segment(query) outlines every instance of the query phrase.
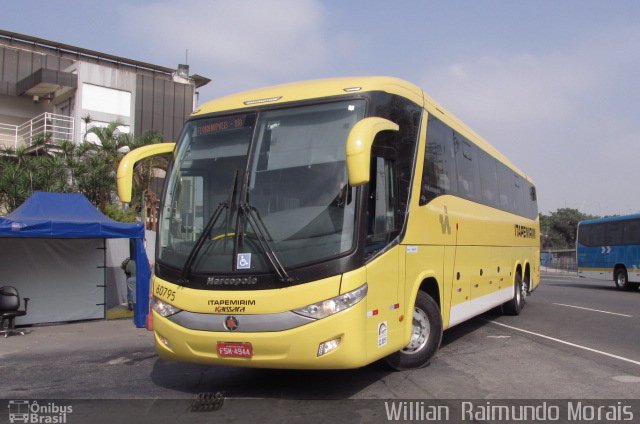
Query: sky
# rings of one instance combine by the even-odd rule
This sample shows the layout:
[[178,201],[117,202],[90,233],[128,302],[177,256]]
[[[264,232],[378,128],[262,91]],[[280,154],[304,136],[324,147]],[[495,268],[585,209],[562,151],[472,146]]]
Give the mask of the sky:
[[213,80],[198,91],[201,102],[238,91],[293,81],[337,76],[390,75],[415,83],[502,152],[535,181],[541,213],[549,213],[568,206],[593,215],[640,213],[640,188],[640,5],[639,1],[547,0],[451,0],[447,1],[415,0],[392,1],[370,0],[154,0],[67,1],[0,0],[0,28],[172,68],[186,61],[191,71]]

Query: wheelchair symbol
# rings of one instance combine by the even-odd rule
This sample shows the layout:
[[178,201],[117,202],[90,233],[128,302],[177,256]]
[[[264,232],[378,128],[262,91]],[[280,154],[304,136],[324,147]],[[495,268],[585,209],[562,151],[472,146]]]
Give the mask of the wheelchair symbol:
[[237,257],[237,269],[250,269],[251,265],[251,253],[239,253]]

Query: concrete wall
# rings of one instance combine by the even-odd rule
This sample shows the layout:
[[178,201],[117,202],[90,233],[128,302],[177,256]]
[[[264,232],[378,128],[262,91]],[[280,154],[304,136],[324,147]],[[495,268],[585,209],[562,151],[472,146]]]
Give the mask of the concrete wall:
[[194,85],[178,83],[164,78],[142,75],[138,75],[135,104],[135,113],[136,121],[135,134],[141,134],[147,131],[154,131],[162,134],[167,141],[176,141],[185,121],[193,110],[194,104]]
[[[82,117],[90,116],[92,120],[107,123],[118,121],[127,126],[133,131],[135,124],[135,117],[133,112],[135,103],[136,74],[130,71],[106,66],[102,66],[85,62],[78,62],[78,88],[75,97],[75,110],[73,115],[75,119],[76,123],[75,135],[78,142],[82,140],[86,129],[83,124]],[[118,114],[110,113],[103,110],[94,110],[88,109],[82,104],[83,92],[86,86],[85,84],[90,84],[95,86],[118,90],[131,93],[131,99],[128,113]]]
[[45,102],[34,103],[32,99],[25,97],[18,97],[4,96],[0,95],[0,122],[15,125],[19,125],[27,121],[36,116],[46,112],[53,112],[54,108],[52,104]]

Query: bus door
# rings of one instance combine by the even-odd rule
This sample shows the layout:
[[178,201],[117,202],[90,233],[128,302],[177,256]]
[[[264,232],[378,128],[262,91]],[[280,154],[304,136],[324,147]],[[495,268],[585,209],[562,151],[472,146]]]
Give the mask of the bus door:
[[372,156],[371,171],[367,203],[367,231],[365,252],[368,257],[372,258],[366,267],[368,288],[367,301],[367,352],[369,357],[381,357],[398,350],[402,336],[398,319],[402,305],[398,303],[402,295],[402,284],[400,284],[401,262],[400,246],[396,243],[393,247],[389,247],[391,242],[395,240],[402,225],[399,219],[398,209],[397,171],[395,165],[395,150],[386,148],[374,148]]

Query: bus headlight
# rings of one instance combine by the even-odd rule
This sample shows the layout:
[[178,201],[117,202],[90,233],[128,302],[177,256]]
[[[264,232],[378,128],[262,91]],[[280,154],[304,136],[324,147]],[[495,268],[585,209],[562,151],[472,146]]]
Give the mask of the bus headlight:
[[152,306],[153,310],[159,314],[164,317],[169,317],[167,316],[173,315],[181,311],[181,309],[177,308],[170,304],[165,302],[162,300],[154,296],[152,300]]
[[317,319],[321,319],[351,307],[355,305],[365,297],[369,286],[365,283],[364,285],[352,291],[324,301],[308,305],[304,307],[293,310],[293,312],[306,317]]

